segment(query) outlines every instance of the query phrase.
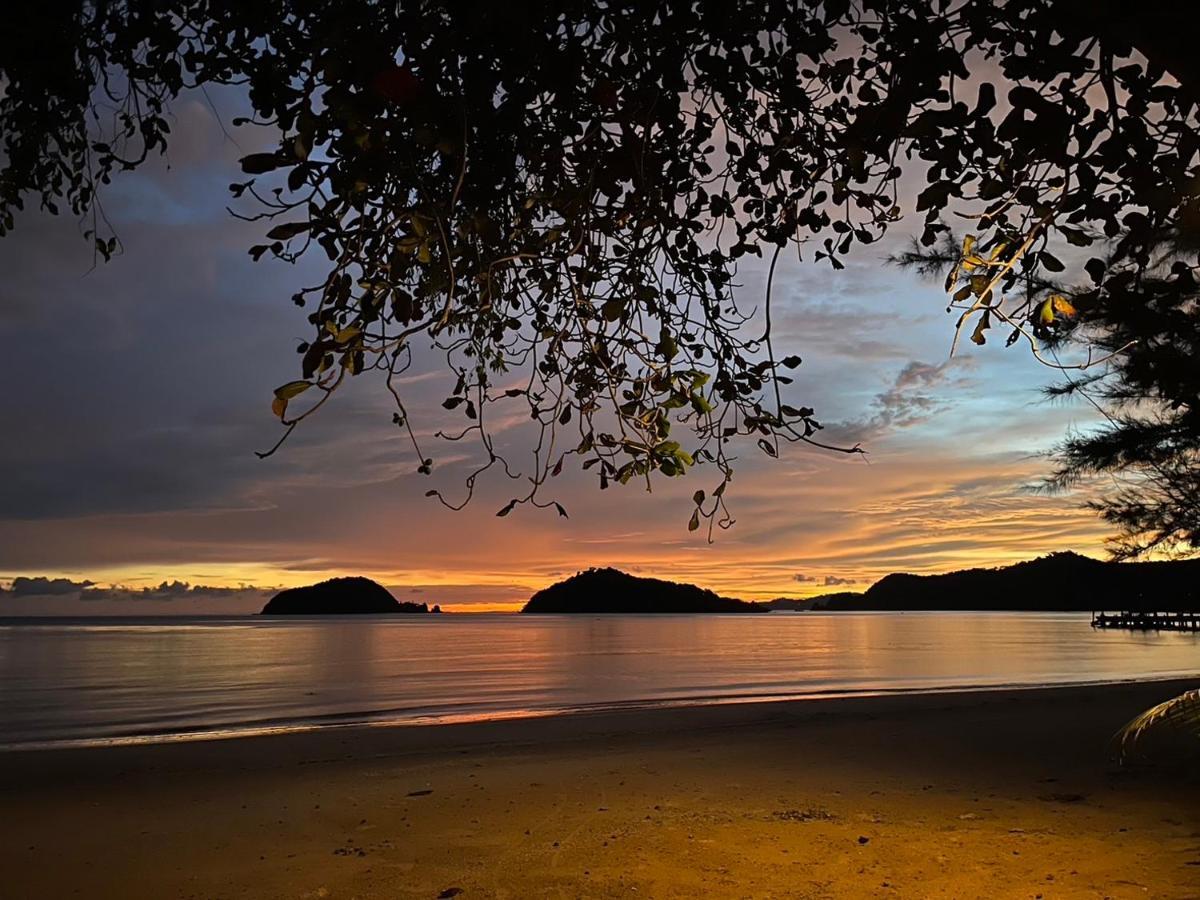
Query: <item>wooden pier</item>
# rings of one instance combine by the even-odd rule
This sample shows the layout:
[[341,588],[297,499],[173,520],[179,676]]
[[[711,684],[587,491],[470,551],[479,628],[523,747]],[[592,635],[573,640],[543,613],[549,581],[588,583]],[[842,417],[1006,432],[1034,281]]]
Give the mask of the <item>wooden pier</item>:
[[1138,611],[1122,611],[1116,612],[1094,611],[1091,623],[1093,628],[1120,628],[1146,631],[1150,630],[1195,631],[1200,632],[1200,612]]

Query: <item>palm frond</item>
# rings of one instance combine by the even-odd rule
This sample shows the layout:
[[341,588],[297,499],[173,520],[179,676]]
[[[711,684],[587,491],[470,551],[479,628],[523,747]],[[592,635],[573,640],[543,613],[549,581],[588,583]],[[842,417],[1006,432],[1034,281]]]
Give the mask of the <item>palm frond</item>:
[[1196,751],[1200,752],[1200,689],[1196,689],[1159,704],[1138,715],[1121,729],[1115,737],[1119,759],[1124,762],[1141,755],[1152,744],[1160,740],[1177,744],[1194,744]]

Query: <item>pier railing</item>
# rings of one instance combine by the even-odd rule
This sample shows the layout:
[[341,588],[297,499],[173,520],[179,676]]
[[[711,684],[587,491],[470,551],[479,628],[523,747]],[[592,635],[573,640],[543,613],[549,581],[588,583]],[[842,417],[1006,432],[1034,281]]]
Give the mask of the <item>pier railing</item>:
[[1138,630],[1200,631],[1200,612],[1192,611],[1132,611],[1128,610],[1114,612],[1097,610],[1093,612],[1091,625],[1095,628],[1120,628]]

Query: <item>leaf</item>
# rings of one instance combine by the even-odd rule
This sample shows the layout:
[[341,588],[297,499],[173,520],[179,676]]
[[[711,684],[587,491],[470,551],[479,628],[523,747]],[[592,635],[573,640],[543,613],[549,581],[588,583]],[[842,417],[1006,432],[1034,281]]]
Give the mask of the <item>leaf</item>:
[[565,518],[569,518],[569,517],[564,507],[559,503],[555,501],[554,505],[560,517]]
[[704,490],[697,490],[693,496],[693,500],[696,505],[699,506],[705,501],[706,497]]
[[972,115],[977,118],[984,116],[996,105],[996,94],[994,86],[986,81],[979,84],[978,93],[978,98],[976,107]]
[[291,381],[275,389],[271,408],[273,413],[282,420],[284,419],[289,401],[312,386],[309,381]]
[[287,383],[275,389],[274,393],[277,398],[286,401],[294,398],[302,393],[312,387],[312,383],[307,381],[295,380]]
[[688,531],[691,532],[697,531],[700,525],[699,509],[693,511],[688,524]]
[[240,159],[240,164],[243,171],[248,174],[261,174],[272,171],[280,166],[280,161],[277,153],[258,153],[248,155]]
[[1039,260],[1044,267],[1049,271],[1054,272],[1059,272],[1063,271],[1065,267],[1063,263],[1047,251],[1043,251],[1039,253]]
[[1054,311],[1056,315],[1068,318],[1072,318],[1077,315],[1077,310],[1070,301],[1060,295],[1054,295],[1050,299]]
[[372,87],[380,96],[394,104],[403,106],[410,103],[419,97],[422,91],[422,85],[419,79],[409,66],[405,65],[396,65],[378,72],[372,77]]
[[268,231],[266,237],[272,240],[278,240],[285,241],[309,230],[310,224],[306,222],[281,223]]
[[1116,737],[1120,759],[1124,762],[1136,753],[1141,754],[1148,749],[1148,738],[1161,737],[1182,738],[1196,742],[1192,745],[1200,749],[1200,689],[1193,690],[1153,707],[1134,718],[1119,731]]
[[764,438],[758,440],[759,447],[768,455],[774,458],[778,458],[778,453],[773,444]]
[[1073,318],[1077,313],[1076,308],[1063,295],[1051,295],[1039,306],[1038,319],[1042,325],[1050,325],[1060,318]]
[[944,285],[945,292],[949,293],[954,290],[958,280],[961,262],[956,262],[947,275]]
[[1067,240],[1071,245],[1083,247],[1090,246],[1093,242],[1093,238],[1081,229],[1060,226],[1059,230],[1063,233]]
[[505,517],[511,512],[518,501],[512,500],[504,507],[496,513],[496,517]]
[[612,298],[604,303],[601,308],[601,313],[606,320],[610,322],[614,322],[620,320],[623,316],[626,303],[626,300],[622,298]]
[[788,369],[795,369],[803,362],[799,356],[791,355],[781,360],[781,364]]
[[986,338],[984,332],[990,328],[990,310],[985,310],[983,316],[981,316],[971,336],[972,342],[981,346],[986,344]]
[[671,360],[678,354],[678,346],[674,337],[664,329],[660,333],[659,342],[656,349],[667,361]]

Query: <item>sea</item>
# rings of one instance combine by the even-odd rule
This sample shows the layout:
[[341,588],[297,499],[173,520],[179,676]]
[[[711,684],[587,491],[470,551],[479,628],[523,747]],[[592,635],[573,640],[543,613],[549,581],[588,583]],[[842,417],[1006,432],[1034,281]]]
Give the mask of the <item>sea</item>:
[[462,614],[292,618],[0,618],[0,750],[207,739],[365,724],[424,725],[642,707],[757,702],[775,700],[1094,683],[1200,676],[1200,634],[1092,630],[1088,613],[781,613],[763,615],[572,615]]

